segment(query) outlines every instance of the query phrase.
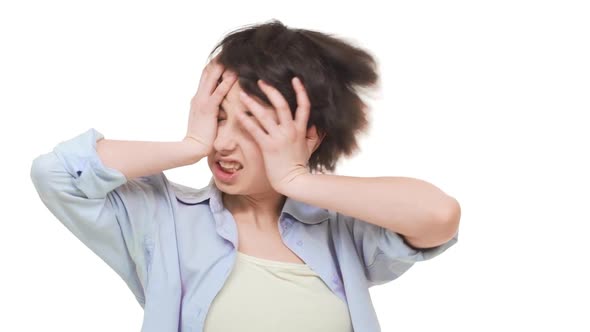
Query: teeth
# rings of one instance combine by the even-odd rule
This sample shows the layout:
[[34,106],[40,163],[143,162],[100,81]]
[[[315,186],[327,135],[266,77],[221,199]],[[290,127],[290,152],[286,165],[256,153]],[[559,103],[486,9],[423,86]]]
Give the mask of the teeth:
[[220,161],[219,163],[222,167],[223,169],[230,170],[236,170],[242,168],[242,167],[239,163],[235,162],[228,162]]

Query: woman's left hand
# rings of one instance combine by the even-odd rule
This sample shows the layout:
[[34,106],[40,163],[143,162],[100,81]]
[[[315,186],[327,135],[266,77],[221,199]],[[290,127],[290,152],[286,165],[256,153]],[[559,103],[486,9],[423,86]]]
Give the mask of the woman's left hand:
[[244,127],[253,137],[262,152],[267,176],[272,187],[279,193],[286,193],[288,187],[297,177],[310,174],[307,164],[318,137],[308,138],[306,128],[310,111],[310,102],[304,87],[299,78],[293,78],[292,83],[296,92],[297,106],[294,121],[287,101],[278,90],[259,79],[258,83],[261,89],[266,95],[274,107],[266,107],[253,98],[243,92],[239,95],[242,101],[260,123],[248,116],[242,111],[238,112],[238,118]]

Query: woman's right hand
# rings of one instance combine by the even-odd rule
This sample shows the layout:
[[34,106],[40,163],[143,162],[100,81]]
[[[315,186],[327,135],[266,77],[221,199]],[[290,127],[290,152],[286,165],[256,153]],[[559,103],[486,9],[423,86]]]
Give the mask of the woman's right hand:
[[[220,104],[237,79],[236,73],[226,70],[217,60],[219,56],[215,56],[204,68],[200,80],[198,90],[191,100],[187,132],[183,141],[188,142],[195,145],[195,151],[204,156],[208,155],[213,149],[213,142],[217,134],[217,120]],[[222,81],[220,82],[220,76],[222,76]]]

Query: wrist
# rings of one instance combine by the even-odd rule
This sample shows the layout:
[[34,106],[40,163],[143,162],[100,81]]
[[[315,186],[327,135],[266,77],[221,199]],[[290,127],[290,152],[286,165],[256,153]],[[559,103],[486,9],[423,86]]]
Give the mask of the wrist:
[[309,182],[314,175],[307,170],[302,169],[297,172],[291,176],[290,180],[287,181],[287,183],[274,190],[286,196],[295,198],[296,197],[300,197],[301,194],[307,190],[309,190]]
[[183,145],[183,149],[189,157],[190,163],[192,164],[196,163],[200,160],[208,155],[208,153],[205,148],[203,144],[196,139],[187,135],[180,143]]

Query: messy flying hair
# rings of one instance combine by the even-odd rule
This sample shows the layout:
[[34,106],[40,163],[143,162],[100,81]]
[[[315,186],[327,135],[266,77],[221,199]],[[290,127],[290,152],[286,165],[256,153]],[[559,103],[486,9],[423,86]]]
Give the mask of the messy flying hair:
[[257,85],[257,80],[261,79],[273,86],[280,92],[288,103],[293,117],[297,106],[296,95],[290,80],[296,75],[304,85],[310,101],[310,111],[307,128],[315,125],[319,136],[325,134],[323,141],[310,157],[307,168],[312,172],[333,172],[339,159],[344,155],[349,156],[357,152],[359,135],[367,133],[368,121],[366,111],[367,107],[355,89],[375,86],[378,79],[375,59],[368,52],[334,36],[316,31],[290,28],[275,19],[265,23],[243,27],[228,33],[212,50],[209,58],[221,47],[218,60],[225,68],[237,73],[240,86],[246,93],[256,96],[270,107],[271,102]]

